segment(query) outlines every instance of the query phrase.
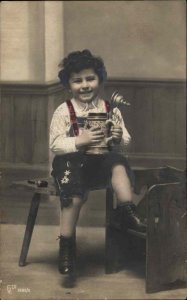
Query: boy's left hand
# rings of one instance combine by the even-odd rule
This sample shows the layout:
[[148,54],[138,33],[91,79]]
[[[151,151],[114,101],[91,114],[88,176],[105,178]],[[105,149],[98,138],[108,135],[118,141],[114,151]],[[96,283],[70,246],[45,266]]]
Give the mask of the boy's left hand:
[[117,125],[113,125],[111,128],[112,141],[117,144],[121,142],[123,132],[121,126]]

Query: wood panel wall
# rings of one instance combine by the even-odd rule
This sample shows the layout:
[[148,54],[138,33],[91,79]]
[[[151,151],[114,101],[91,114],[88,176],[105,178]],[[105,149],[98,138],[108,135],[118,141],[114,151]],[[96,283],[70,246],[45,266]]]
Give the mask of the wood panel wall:
[[148,160],[152,161],[157,161],[157,165],[163,163],[168,164],[176,164],[181,166],[185,164],[186,134],[186,110],[185,83],[181,81],[126,81],[122,80],[116,81],[111,81],[108,82],[106,90],[106,96],[109,96],[116,88],[131,104],[131,106],[122,108],[125,123],[132,137],[132,143],[129,155],[138,162],[138,158],[143,161]]
[[[155,81],[121,80],[108,80],[105,87],[105,96],[109,100],[114,90],[118,90],[132,105],[129,107],[122,107],[122,111],[126,125],[132,137],[132,144],[129,150],[129,157],[133,164],[148,164],[155,165],[172,164],[179,167],[184,166],[185,160],[185,147],[186,143],[185,139],[186,121],[185,83],[181,81]],[[55,109],[62,101],[68,97],[68,93],[57,83],[45,85],[3,83],[1,86],[1,125],[0,132],[1,136],[0,151],[0,163],[19,164],[23,163],[32,166],[33,164],[42,165],[48,165],[49,158],[48,143],[48,135],[49,127],[52,115]]]

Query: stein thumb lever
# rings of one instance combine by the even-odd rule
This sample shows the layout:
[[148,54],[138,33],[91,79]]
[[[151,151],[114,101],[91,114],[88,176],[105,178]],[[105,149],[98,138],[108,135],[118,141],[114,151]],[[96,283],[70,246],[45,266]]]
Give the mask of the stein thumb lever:
[[111,119],[107,119],[109,120],[106,120],[105,124],[107,125],[110,124],[115,126],[115,122]]

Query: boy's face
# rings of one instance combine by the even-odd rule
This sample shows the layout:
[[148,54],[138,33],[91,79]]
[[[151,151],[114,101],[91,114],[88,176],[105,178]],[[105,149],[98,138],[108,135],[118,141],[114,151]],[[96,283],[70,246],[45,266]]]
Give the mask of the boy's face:
[[99,90],[100,85],[98,76],[93,69],[85,69],[77,73],[72,73],[70,77],[69,84],[70,88],[74,98],[79,101],[85,103],[91,102],[93,100],[98,96]]

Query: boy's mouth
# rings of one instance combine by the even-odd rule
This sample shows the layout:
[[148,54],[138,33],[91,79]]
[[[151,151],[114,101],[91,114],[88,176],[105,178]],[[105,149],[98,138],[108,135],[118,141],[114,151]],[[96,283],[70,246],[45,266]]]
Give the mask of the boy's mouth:
[[92,90],[88,90],[90,91],[85,91],[79,93],[82,95],[86,95],[92,93]]

